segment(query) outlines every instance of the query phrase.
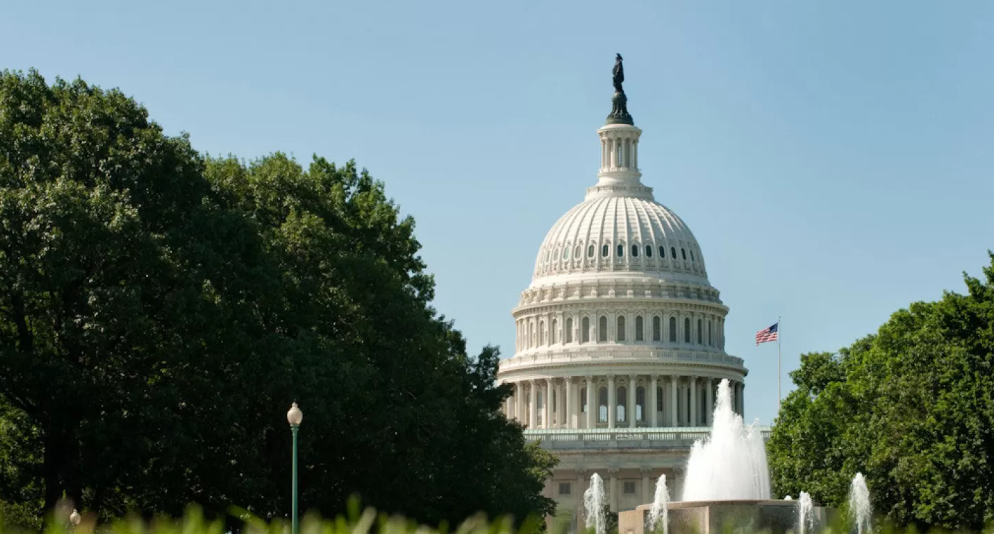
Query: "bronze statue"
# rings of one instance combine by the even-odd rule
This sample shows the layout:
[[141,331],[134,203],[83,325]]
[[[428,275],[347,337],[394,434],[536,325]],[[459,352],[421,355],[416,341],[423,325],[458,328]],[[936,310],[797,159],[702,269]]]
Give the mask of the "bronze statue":
[[616,62],[613,69],[613,84],[616,92],[623,93],[622,83],[624,82],[623,59],[619,52],[616,56]]

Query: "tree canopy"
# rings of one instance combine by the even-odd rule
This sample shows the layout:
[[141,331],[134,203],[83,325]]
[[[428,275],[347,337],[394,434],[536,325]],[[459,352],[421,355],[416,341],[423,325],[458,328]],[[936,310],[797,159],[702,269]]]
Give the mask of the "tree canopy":
[[939,302],[916,303],[895,313],[875,334],[862,339],[837,354],[815,353],[801,355],[801,368],[790,374],[797,388],[784,400],[768,446],[774,487],[779,496],[807,491],[814,499],[835,506],[845,505],[850,480],[857,471],[865,474],[876,510],[900,524],[978,529],[994,519],[994,254],[990,266],[985,267],[983,280],[964,275],[967,288],[965,295],[947,291]]
[[402,217],[382,185],[352,162],[340,167],[316,156],[307,168],[279,152],[248,163],[234,157],[204,158],[194,150],[186,136],[167,137],[143,107],[117,90],[105,91],[80,81],[47,83],[38,73],[2,72],[0,86],[0,500],[20,508],[49,509],[65,493],[79,505],[106,517],[130,512],[179,514],[189,502],[221,514],[234,503],[266,518],[289,512],[289,433],[284,413],[295,399],[305,412],[300,434],[302,507],[330,515],[342,510],[349,495],[359,494],[365,503],[427,522],[457,522],[474,513],[527,515],[550,513],[554,504],[540,493],[555,459],[524,440],[520,426],[501,416],[500,405],[510,392],[495,382],[499,351],[493,346],[470,358],[461,334],[431,306],[435,284],[420,256],[412,217]]

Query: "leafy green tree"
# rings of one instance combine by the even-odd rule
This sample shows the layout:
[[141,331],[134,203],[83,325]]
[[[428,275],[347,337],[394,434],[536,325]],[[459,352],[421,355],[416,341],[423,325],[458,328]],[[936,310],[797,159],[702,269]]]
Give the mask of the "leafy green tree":
[[331,516],[356,492],[369,504],[428,522],[458,522],[476,511],[524,516],[551,512],[551,502],[539,493],[555,460],[539,448],[525,444],[520,427],[498,413],[509,391],[496,385],[497,349],[488,347],[477,359],[468,356],[461,334],[431,307],[435,286],[420,257],[412,219],[402,217],[380,183],[350,162],[342,168],[316,157],[307,170],[279,153],[247,164],[233,158],[201,158],[184,137],[167,137],[134,100],[78,81],[47,84],[39,74],[0,74],[0,475],[0,500],[39,515],[65,494],[80,506],[107,518],[131,512],[180,514],[190,501],[218,514],[237,503],[266,518],[289,512],[289,432],[283,415],[292,400],[299,401],[306,415],[300,434],[302,505]]
[[860,340],[836,356],[824,354],[802,355],[802,367],[791,375],[798,388],[784,401],[769,443],[772,479],[778,496],[806,490],[817,500],[841,507],[846,501],[849,481],[858,470],[866,475],[876,509],[900,524],[934,525],[949,528],[979,528],[994,519],[994,342],[994,255],[983,280],[965,276],[967,294],[947,293],[935,303],[917,303],[895,313],[877,334]]

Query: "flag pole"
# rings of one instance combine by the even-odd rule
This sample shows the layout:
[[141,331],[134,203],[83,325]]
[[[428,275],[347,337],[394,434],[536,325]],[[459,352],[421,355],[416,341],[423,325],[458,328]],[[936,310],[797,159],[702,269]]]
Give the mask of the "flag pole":
[[778,396],[778,413],[779,415],[781,400],[781,359],[780,340],[782,332],[781,331],[781,317],[778,317],[777,328],[778,356],[778,390],[777,388]]

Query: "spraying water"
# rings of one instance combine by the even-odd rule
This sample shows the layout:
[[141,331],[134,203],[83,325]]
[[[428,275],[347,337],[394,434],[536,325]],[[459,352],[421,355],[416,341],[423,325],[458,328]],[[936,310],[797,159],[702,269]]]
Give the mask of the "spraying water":
[[798,534],[808,534],[812,532],[814,527],[813,502],[809,494],[802,491],[799,496],[798,503],[798,519],[797,530]]
[[690,454],[682,500],[687,501],[740,500],[770,500],[770,482],[765,443],[756,425],[745,426],[741,417],[733,412],[729,381],[725,378],[719,384],[716,404],[710,436],[704,440],[695,442]]
[[655,532],[661,521],[662,530],[662,534],[668,534],[668,510],[669,494],[666,482],[665,474],[659,477],[656,484],[654,499],[649,512],[649,530]]
[[605,492],[602,479],[597,473],[591,474],[589,487],[584,493],[583,498],[584,508],[586,511],[586,528],[595,528],[596,534],[606,534],[606,520],[604,508],[605,496]]
[[849,495],[849,509],[855,523],[857,534],[868,534],[871,530],[871,523],[872,509],[870,499],[869,491],[863,474],[858,472],[852,480]]
[[788,495],[783,499],[786,501],[791,501],[792,499],[793,498],[789,495]]

